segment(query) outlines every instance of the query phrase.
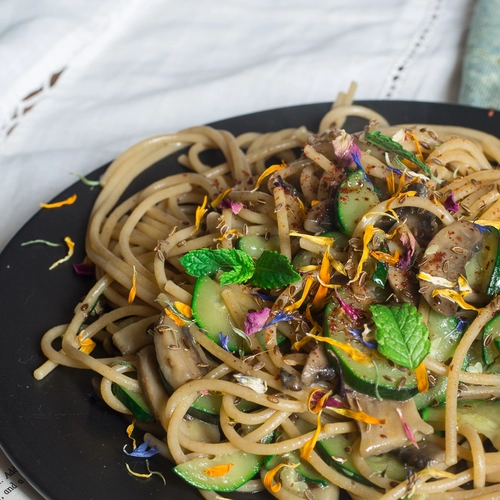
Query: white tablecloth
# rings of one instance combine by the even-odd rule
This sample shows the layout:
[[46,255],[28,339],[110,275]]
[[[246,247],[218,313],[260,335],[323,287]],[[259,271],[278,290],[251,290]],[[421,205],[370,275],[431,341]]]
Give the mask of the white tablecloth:
[[[297,104],[331,101],[353,81],[358,83],[357,99],[397,99],[456,102],[465,38],[474,0],[326,0],[318,3],[305,0],[213,0],[209,2],[183,0],[1,0],[0,5],[0,171],[3,188],[0,198],[0,249],[37,209],[39,202],[49,200],[76,180],[72,173],[86,174],[115,157],[119,152],[144,137],[250,112]],[[15,500],[20,487],[7,498]]]

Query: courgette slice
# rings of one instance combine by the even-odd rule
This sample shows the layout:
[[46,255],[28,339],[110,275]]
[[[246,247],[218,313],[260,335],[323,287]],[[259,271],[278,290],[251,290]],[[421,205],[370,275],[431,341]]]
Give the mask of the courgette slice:
[[[467,400],[457,402],[457,421],[459,426],[462,423],[469,423],[478,433],[483,435],[489,439],[498,451],[500,448],[500,400],[491,401],[481,400]],[[424,421],[431,423],[437,423],[444,424],[446,417],[446,409],[444,404],[439,406],[425,408],[422,412],[422,417]]]
[[466,265],[466,277],[469,284],[473,289],[491,296],[500,293],[500,264],[499,241],[499,231],[491,226],[490,232],[483,235],[482,246],[472,257]]
[[429,333],[429,339],[431,343],[430,356],[440,362],[445,362],[452,358],[463,334],[463,332],[458,319],[454,316],[447,317],[432,309],[430,309],[427,322]]
[[490,366],[500,354],[498,348],[498,344],[500,340],[500,316],[496,316],[487,323],[483,330],[482,341],[482,354],[483,362],[486,367]]
[[[223,455],[219,455],[211,459],[204,457],[194,459],[178,465],[172,469],[173,471],[194,487],[205,490],[224,492],[230,492],[235,490],[253,478],[263,464],[264,457],[248,453],[240,450],[235,452]],[[210,475],[214,468],[219,467],[228,466],[228,471],[220,475]]]
[[296,469],[304,479],[306,482],[310,482],[326,486],[329,482],[320,474],[307,462],[301,459],[299,450],[294,450],[294,451],[280,455],[274,455],[265,459],[265,466],[266,470],[270,470],[277,466],[279,463],[295,464],[299,464]]
[[339,186],[336,195],[334,207],[334,220],[340,231],[351,236],[356,226],[364,215],[370,211],[373,207],[379,203],[379,199],[372,184],[367,177],[363,170],[359,169],[347,174]]
[[208,276],[203,276],[197,279],[194,289],[192,303],[193,317],[199,327],[205,330],[209,338],[216,343],[220,345],[219,333],[228,338],[228,349],[236,353],[241,349],[247,349],[249,346],[244,344],[244,340],[239,337],[234,331],[232,325],[229,311],[222,298],[222,287]]
[[372,358],[372,364],[363,364],[354,360],[348,353],[338,347],[328,344],[326,352],[335,354],[331,362],[336,365],[338,360],[344,381],[355,390],[371,396],[400,401],[409,399],[418,393],[415,375],[392,364],[385,358],[380,356],[373,356],[374,350],[356,341],[349,330],[353,328],[362,330],[363,326],[355,322],[345,314],[337,314],[335,306],[331,303],[327,307],[325,313],[325,324],[323,329],[325,336],[343,344],[350,344]]
[[124,388],[118,384],[112,383],[112,391],[116,398],[139,420],[146,423],[151,423],[154,419],[154,414],[149,408],[142,394],[137,392],[134,392]]
[[238,249],[244,251],[252,257],[258,259],[265,250],[277,251],[279,252],[280,248],[280,244],[278,235],[273,235],[268,239],[262,236],[256,235],[246,235],[248,236],[243,236],[238,239]]

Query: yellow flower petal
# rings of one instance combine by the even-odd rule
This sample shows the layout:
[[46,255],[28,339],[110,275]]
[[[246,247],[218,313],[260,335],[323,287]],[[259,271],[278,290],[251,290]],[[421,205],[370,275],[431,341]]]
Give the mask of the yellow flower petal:
[[371,254],[374,258],[382,262],[384,262],[392,266],[394,266],[398,263],[399,259],[399,254],[397,250],[396,250],[394,254],[394,255],[387,253],[379,251],[372,251]]
[[417,368],[415,369],[415,373],[417,382],[417,386],[420,393],[426,392],[429,388],[429,384],[428,380],[427,371],[425,367],[424,362],[421,362]]
[[183,320],[172,311],[168,308],[165,308],[164,311],[167,316],[174,321],[174,323],[178,326],[185,326],[186,324]]
[[75,244],[71,239],[69,236],[64,238],[65,243],[66,243],[68,248],[68,252],[66,256],[64,258],[60,259],[52,264],[49,268],[49,270],[51,270],[58,266],[58,265],[67,261],[71,258],[74,253],[74,250]]
[[80,351],[86,354],[90,354],[94,349],[96,347],[96,343],[90,338],[83,339],[82,331],[78,336],[78,341],[81,347],[80,346]]
[[188,318],[191,319],[193,314],[191,307],[179,301],[174,301],[174,305],[179,312]]
[[204,471],[205,474],[211,477],[221,477],[228,473],[230,470],[234,465],[233,463],[229,463],[227,464],[223,464],[215,466]]
[[135,428],[136,419],[133,419],[132,423],[127,427],[126,431],[128,438],[132,440],[132,447],[134,451],[136,448],[136,442],[135,438],[133,438],[132,434]]
[[438,295],[446,298],[457,303],[463,309],[476,311],[478,312],[482,310],[482,308],[478,308],[466,302],[463,297],[460,293],[453,290],[445,289],[437,289],[432,292],[432,298]]
[[312,438],[305,443],[300,452],[300,457],[306,460],[309,460],[313,450],[319,437],[321,430],[321,410],[317,416],[317,426],[314,434]]
[[254,188],[251,192],[253,192],[257,190],[260,186],[263,180],[269,175],[277,171],[287,167],[286,163],[282,162],[282,164],[276,164],[269,167],[261,174],[257,180],[256,184]]
[[208,197],[205,195],[202,205],[197,207],[196,209],[195,218],[195,231],[199,229],[201,222],[202,219],[205,214],[208,210],[206,208],[208,200]]
[[335,340],[328,337],[323,337],[314,335],[307,333],[306,335],[317,340],[321,342],[325,342],[344,351],[355,361],[364,364],[368,365],[372,365],[373,363],[370,356],[346,343],[339,342]]
[[73,204],[76,200],[77,199],[77,195],[75,194],[64,200],[58,202],[50,203],[39,203],[40,207],[49,209],[58,208],[59,208],[65,205],[69,205]]
[[227,189],[227,190],[220,194],[211,202],[211,206],[214,208],[216,208],[226,197],[232,190],[231,188]]
[[328,288],[322,285],[321,283],[329,284],[330,279],[331,267],[329,257],[329,248],[326,249],[328,250],[324,252],[320,269],[318,279],[320,281],[320,285],[316,293],[311,306],[315,307],[322,302],[328,292]]
[[316,236],[307,234],[299,233],[295,231],[290,231],[289,235],[291,236],[300,237],[305,239],[323,246],[332,247],[334,243],[334,239],[329,237],[323,236]]
[[296,468],[299,464],[298,462],[293,464],[281,463],[279,464],[269,471],[268,471],[264,477],[263,483],[266,488],[274,493],[278,492],[281,488],[281,483],[277,482],[273,484],[275,477],[278,471],[285,467],[290,468]]
[[416,135],[410,132],[406,132],[406,134],[412,138],[414,140],[417,152],[417,156],[423,163],[424,159],[424,158],[421,150],[419,141]]
[[421,272],[417,274],[417,278],[421,279],[421,280],[429,282],[435,285],[451,288],[452,288],[457,284],[455,283],[450,281],[445,278],[439,277],[435,277],[429,274],[424,272]]
[[353,419],[354,420],[368,424],[385,424],[387,420],[377,418],[369,415],[361,411],[357,411],[345,408],[331,407],[327,407],[337,413]]
[[134,265],[133,268],[132,285],[129,292],[128,301],[131,304],[134,300],[136,296],[137,289],[136,284],[137,286],[137,273],[136,268]]
[[369,256],[370,250],[368,246],[371,241],[373,237],[376,233],[380,233],[385,234],[381,229],[376,228],[372,225],[368,225],[365,230],[363,237],[363,249],[361,257],[357,267],[356,276],[350,281],[352,282],[356,281],[360,276],[362,272],[364,263],[365,263]]
[[486,220],[478,219],[480,220],[475,220],[474,223],[481,226],[488,226],[496,228],[498,230],[500,230],[500,221],[494,221]]
[[300,299],[294,303],[285,307],[283,312],[291,312],[300,308],[306,299],[311,286],[314,280],[312,277],[308,277],[304,286],[302,295]]

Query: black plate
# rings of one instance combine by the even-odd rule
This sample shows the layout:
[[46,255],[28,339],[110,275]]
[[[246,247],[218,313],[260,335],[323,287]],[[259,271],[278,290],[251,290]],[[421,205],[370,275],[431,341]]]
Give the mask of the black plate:
[[[127,442],[124,420],[112,411],[91,400],[91,374],[85,371],[58,368],[43,381],[36,382],[31,373],[44,359],[38,345],[42,334],[53,325],[70,321],[75,304],[91,286],[93,279],[76,275],[68,263],[50,271],[47,267],[65,253],[64,247],[52,248],[40,245],[20,247],[21,242],[38,238],[60,241],[68,234],[76,243],[76,253],[72,263],[83,260],[83,242],[88,214],[98,192],[81,183],[76,183],[56,198],[63,199],[74,193],[78,194],[78,203],[56,210],[47,210],[37,213],[11,241],[0,256],[0,326],[1,330],[0,367],[2,394],[0,405],[0,439],[2,447],[15,466],[42,495],[53,500],[144,498],[161,499],[182,495],[185,500],[202,498],[170,471],[171,465],[161,458],[155,457],[151,460],[151,468],[163,471],[167,481],[166,488],[157,476],[147,480],[132,478],[125,469],[125,462],[136,468],[142,467],[143,461],[125,456],[122,449]],[[490,117],[487,110],[452,105],[393,101],[362,102],[381,113],[392,123],[413,122],[450,124],[468,126],[500,136],[500,113]],[[329,104],[314,104],[262,112],[218,122],[214,125],[237,134],[250,130],[265,132],[304,124],[311,130],[316,130],[322,115],[329,109]],[[164,162],[148,177],[137,180],[137,187],[172,168],[172,163]],[[351,131],[363,127],[363,122],[354,119],[347,126]],[[235,496],[256,500],[271,498],[266,494]],[[103,169],[99,169],[91,177],[97,179]]]

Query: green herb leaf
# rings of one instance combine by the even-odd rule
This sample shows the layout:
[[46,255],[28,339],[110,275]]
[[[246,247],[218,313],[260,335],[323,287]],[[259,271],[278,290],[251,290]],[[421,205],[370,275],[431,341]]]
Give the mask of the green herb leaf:
[[380,148],[385,151],[395,154],[410,161],[419,167],[431,178],[438,183],[442,183],[442,179],[437,179],[431,172],[430,168],[413,153],[403,148],[399,143],[395,141],[389,136],[383,134],[379,131],[375,131],[373,132],[365,132],[365,139],[370,143]]
[[377,305],[369,306],[376,326],[375,337],[378,343],[378,351],[386,357],[397,364],[413,370],[421,363],[430,351],[430,345],[428,329],[422,320],[422,316],[413,305],[407,303],[393,306]]
[[265,250],[258,259],[255,264],[255,271],[251,280],[254,285],[263,288],[277,288],[288,285],[297,281],[300,281],[301,277],[292,267],[287,257],[275,251]]
[[205,275],[214,275],[220,270],[224,271],[220,277],[220,284],[223,285],[246,282],[252,277],[255,267],[252,258],[245,252],[235,249],[214,249],[202,248],[204,249],[194,250],[189,252],[180,259],[181,265],[185,268],[187,273],[193,276],[198,277]]

